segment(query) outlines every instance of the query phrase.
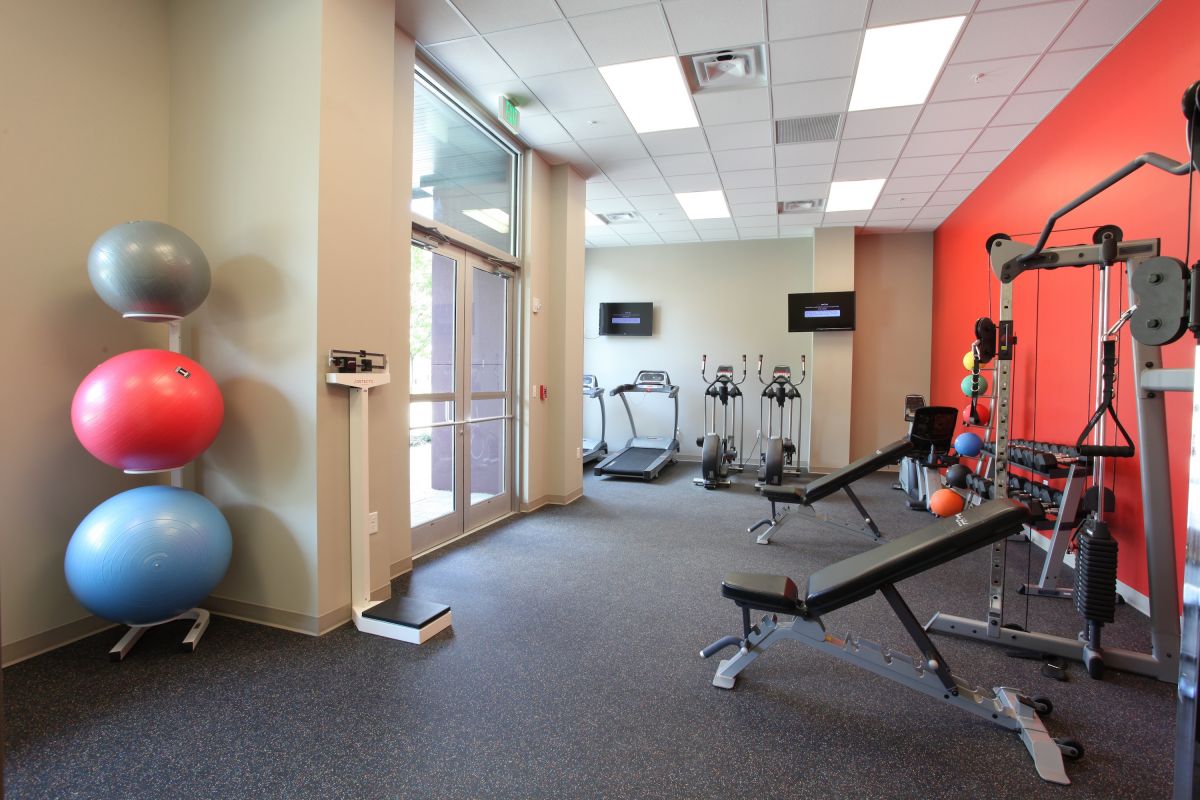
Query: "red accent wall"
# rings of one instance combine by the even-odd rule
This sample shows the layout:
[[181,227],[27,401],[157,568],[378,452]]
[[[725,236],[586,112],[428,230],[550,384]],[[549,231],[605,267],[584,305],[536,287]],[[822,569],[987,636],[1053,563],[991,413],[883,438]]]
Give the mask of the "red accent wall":
[[[998,231],[1032,243],[1050,212],[1139,154],[1151,150],[1182,161],[1186,158],[1185,123],[1180,103],[1185,88],[1200,77],[1200,1],[1164,0],[1061,103],[935,232],[933,291],[932,401],[961,407],[966,401],[958,385],[965,374],[961,359],[971,346],[974,319],[985,314],[997,318],[998,282],[991,274],[985,248],[987,238]],[[1018,340],[1014,370],[1013,437],[1073,443],[1094,408],[1095,269],[1066,269],[1025,273],[1015,281],[1014,315]],[[1117,224],[1128,239],[1161,238],[1163,254],[1185,259],[1188,181],[1147,167],[1061,220],[1050,244],[1089,242],[1094,226]],[[1109,519],[1120,545],[1119,579],[1145,594],[1147,587],[1139,473],[1136,458],[1116,462],[1117,510]],[[1187,506],[1186,478],[1190,431],[1190,396],[1168,395],[1168,431],[1175,534],[1181,572]],[[1122,338],[1118,411],[1127,429],[1137,440],[1135,402],[1127,332]],[[1192,367],[1193,345],[1188,337],[1163,350],[1167,367]],[[1125,283],[1113,272],[1111,320],[1127,303]],[[1199,232],[1193,232],[1192,258],[1200,257]]]

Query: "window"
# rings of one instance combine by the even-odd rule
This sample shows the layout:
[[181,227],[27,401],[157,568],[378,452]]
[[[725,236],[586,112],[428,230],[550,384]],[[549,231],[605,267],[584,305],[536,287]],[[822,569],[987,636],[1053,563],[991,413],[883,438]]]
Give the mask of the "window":
[[414,136],[411,210],[416,214],[442,224],[511,255],[516,255],[517,230],[516,183],[518,153],[477,121],[430,81],[418,74],[414,92]]

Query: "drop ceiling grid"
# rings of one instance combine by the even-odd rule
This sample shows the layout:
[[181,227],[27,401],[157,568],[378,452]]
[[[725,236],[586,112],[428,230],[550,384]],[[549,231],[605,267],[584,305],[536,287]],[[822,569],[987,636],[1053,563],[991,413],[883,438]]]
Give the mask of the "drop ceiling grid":
[[[616,201],[640,214],[654,232],[620,233],[620,226],[587,229],[588,244],[646,243],[650,237],[679,239],[690,232],[677,226],[687,219],[672,204],[673,192],[720,188],[733,214],[719,226],[687,222],[699,238],[783,236],[813,227],[853,225],[872,230],[930,230],[941,222],[1065,95],[1159,0],[1121,0],[1114,32],[1112,0],[937,0],[853,0],[832,10],[810,0],[594,0],[511,0],[498,18],[489,0],[397,0],[397,21],[422,17],[418,7],[439,6],[429,31],[454,32],[455,38],[417,42],[489,110],[499,89],[525,94],[529,139],[555,163],[571,163],[594,185],[607,187],[600,205],[611,209]],[[868,139],[883,144],[890,132],[869,132],[856,125],[855,145],[844,149],[847,108],[827,168],[848,175],[881,173],[889,160],[880,202],[871,211],[823,215],[809,227],[780,214],[773,226],[759,213],[748,226],[732,198],[760,187],[774,192],[776,200],[792,199],[789,185],[813,181],[784,181],[779,173],[799,174],[808,167],[781,166],[783,149],[800,145],[775,145],[773,131],[779,87],[828,82],[825,78],[766,85],[765,97],[769,120],[763,123],[725,122],[705,126],[694,94],[691,103],[701,125],[686,137],[638,136],[617,104],[574,109],[572,88],[586,81],[594,98],[608,95],[597,67],[621,57],[665,51],[666,41],[656,37],[664,29],[676,56],[681,54],[679,35],[670,23],[672,14],[701,14],[706,22],[686,25],[691,43],[708,43],[714,29],[755,29],[755,20],[719,21],[722,10],[741,5],[759,8],[762,43],[768,52],[768,75],[774,76],[774,45],[846,35],[845,19],[861,6],[862,16],[852,73],[857,69],[865,28],[963,13],[967,16],[927,98],[902,134],[900,149],[871,166]],[[1007,91],[997,95],[973,93],[938,101],[944,78],[1007,60],[1009,65],[1027,60]],[[966,126],[922,131],[922,122],[946,104],[994,98],[999,102]],[[915,135],[972,131],[973,136],[948,137],[960,142],[931,175],[920,174]],[[574,69],[556,73],[525,53],[514,53],[513,43],[553,31],[570,37],[552,42],[553,48]],[[1040,31],[1035,55],[1019,34],[1030,19],[1062,21],[1051,37]],[[667,174],[666,162],[685,157],[698,164],[706,155],[711,165],[704,173]],[[788,10],[788,38],[773,39],[771,8]],[[750,152],[765,143],[737,138],[762,135],[760,125],[772,125],[768,169],[763,155]],[[977,41],[984,25],[991,34],[985,53],[959,52],[965,40]],[[648,28],[620,42],[622,20],[641,19]],[[622,130],[588,137],[592,118]],[[794,21],[809,11],[820,14],[815,28],[800,28]],[[616,148],[618,138],[629,139],[620,159],[600,155]],[[721,161],[750,164],[759,159],[760,166],[721,170]],[[503,41],[517,63],[502,56],[491,40]],[[554,102],[545,106],[533,87],[540,84]],[[828,193],[828,179],[801,190]],[[771,187],[763,185],[768,171],[774,173]],[[1016,40],[1007,50],[995,41]],[[853,150],[860,151],[852,160],[842,160]],[[652,229],[660,221],[672,230]],[[760,194],[755,211],[764,209]]]

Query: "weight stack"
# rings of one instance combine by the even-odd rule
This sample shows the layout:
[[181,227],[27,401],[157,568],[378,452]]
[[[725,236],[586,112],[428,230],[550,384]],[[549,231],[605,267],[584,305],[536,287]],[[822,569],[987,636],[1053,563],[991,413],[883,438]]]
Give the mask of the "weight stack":
[[1079,529],[1078,546],[1073,597],[1077,611],[1087,620],[1102,623],[1112,623],[1115,617],[1118,544],[1109,532],[1106,523],[1089,518]]

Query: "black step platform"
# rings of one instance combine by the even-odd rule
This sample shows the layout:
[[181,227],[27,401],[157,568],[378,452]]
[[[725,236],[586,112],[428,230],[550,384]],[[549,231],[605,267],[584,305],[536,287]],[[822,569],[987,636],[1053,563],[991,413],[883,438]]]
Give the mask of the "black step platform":
[[361,614],[364,617],[420,630],[452,610],[449,605],[405,597],[393,596],[388,599],[375,604]]

